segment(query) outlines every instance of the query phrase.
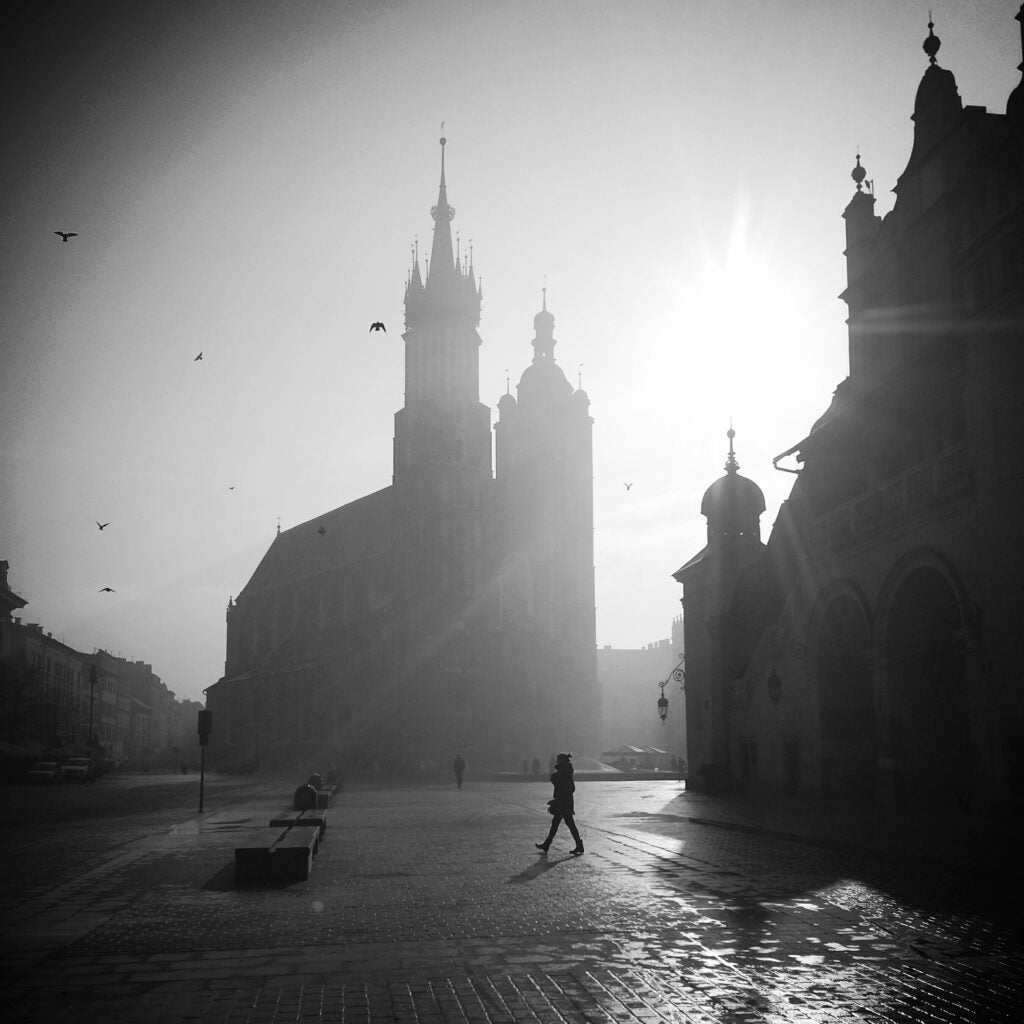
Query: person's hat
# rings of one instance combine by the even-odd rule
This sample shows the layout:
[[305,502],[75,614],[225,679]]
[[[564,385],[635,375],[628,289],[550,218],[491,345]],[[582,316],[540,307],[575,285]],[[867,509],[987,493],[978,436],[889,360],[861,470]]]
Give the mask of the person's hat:
[[561,752],[556,755],[556,762],[563,762],[571,760],[573,754],[565,752]]

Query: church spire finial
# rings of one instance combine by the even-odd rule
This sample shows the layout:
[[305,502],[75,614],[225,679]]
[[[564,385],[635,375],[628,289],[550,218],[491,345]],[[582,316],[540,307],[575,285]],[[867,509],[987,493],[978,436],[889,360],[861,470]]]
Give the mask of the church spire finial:
[[936,63],[936,55],[941,45],[941,40],[933,33],[934,24],[932,18],[932,12],[929,10],[929,21],[928,25],[929,35],[925,40],[922,47],[929,58],[929,63],[933,65]]
[[455,215],[455,209],[449,205],[447,198],[445,171],[445,149],[447,140],[443,133],[444,129],[444,122],[442,122],[442,134],[439,141],[441,148],[441,173],[437,205],[431,208],[431,216],[435,223],[431,251],[430,265],[442,280],[448,278],[455,269],[450,224]]

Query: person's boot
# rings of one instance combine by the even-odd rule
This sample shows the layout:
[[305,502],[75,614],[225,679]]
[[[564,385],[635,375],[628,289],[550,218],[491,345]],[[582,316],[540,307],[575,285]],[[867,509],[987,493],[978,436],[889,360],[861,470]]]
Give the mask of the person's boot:
[[547,853],[549,849],[549,844],[545,843],[535,844],[535,847],[543,853]]
[[576,847],[569,853],[574,856],[578,855],[582,855],[585,851],[582,843],[578,843]]

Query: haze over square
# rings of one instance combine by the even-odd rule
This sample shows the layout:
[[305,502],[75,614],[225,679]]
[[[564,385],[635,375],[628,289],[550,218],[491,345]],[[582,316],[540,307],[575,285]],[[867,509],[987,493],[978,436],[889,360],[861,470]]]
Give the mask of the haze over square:
[[[704,541],[699,497],[723,467],[731,418],[741,467],[767,495],[766,534],[793,478],[771,471],[771,458],[799,439],[847,372],[842,220],[858,146],[884,215],[908,152],[909,102],[927,60],[920,51],[928,10],[872,4],[443,4],[52,5],[19,16],[5,63],[4,271],[1,556],[10,560],[12,585],[30,602],[22,616],[86,651],[98,646],[148,661],[178,696],[196,698],[223,670],[225,604],[243,585],[276,532],[389,484],[394,412],[402,406],[402,296],[414,238],[428,248],[439,122],[446,121],[448,178],[463,253],[471,245],[483,286],[481,400],[492,407],[530,358],[531,325],[545,284],[565,374],[588,390],[594,422],[597,643],[631,648],[665,636],[680,594],[669,573]],[[1014,3],[935,7],[936,29],[967,101],[1000,109],[1015,80]]]

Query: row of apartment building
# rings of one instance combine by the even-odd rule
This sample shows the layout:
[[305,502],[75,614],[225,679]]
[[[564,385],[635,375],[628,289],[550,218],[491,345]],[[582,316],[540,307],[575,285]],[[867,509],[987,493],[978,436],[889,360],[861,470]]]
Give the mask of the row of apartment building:
[[101,649],[86,654],[71,647],[36,623],[22,623],[15,614],[28,603],[8,586],[8,561],[0,561],[0,740],[8,754],[60,749],[72,754],[92,751],[106,760],[142,768],[174,768],[195,758],[197,712],[203,706],[195,701],[180,701],[146,662],[128,660]]

